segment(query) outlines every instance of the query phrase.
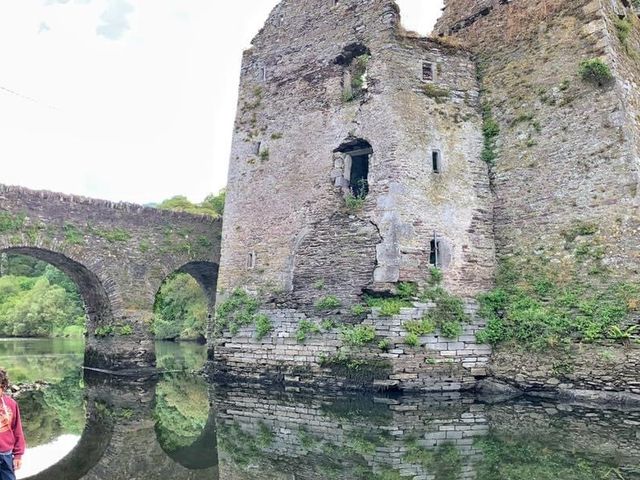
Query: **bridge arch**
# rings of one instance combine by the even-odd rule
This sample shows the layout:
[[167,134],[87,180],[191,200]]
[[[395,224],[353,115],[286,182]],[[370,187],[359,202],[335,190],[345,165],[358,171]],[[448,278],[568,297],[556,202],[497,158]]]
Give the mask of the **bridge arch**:
[[0,185],[0,251],[12,251],[47,261],[69,275],[78,285],[87,307],[89,320],[85,361],[87,365],[112,371],[146,368],[155,366],[154,339],[151,329],[155,295],[165,278],[174,271],[181,270],[192,275],[205,291],[211,311],[214,302],[218,266],[220,257],[221,219],[181,212],[165,211],[133,204],[112,202],[45,191],[35,191],[19,187]]
[[85,365],[90,367],[103,368],[110,362],[105,356],[104,342],[96,334],[102,328],[108,328],[113,326],[115,322],[113,305],[119,306],[120,298],[115,286],[115,282],[101,271],[100,264],[86,265],[86,259],[74,256],[72,252],[67,251],[63,253],[35,246],[27,246],[21,243],[16,246],[0,246],[0,253],[14,254],[28,256],[52,265],[67,275],[76,285],[83,300],[87,318],[86,325],[87,333],[86,337],[87,341],[85,352]]

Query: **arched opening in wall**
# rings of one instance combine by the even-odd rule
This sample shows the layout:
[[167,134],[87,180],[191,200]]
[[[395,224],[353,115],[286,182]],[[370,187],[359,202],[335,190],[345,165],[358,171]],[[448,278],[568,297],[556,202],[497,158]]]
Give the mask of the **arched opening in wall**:
[[364,199],[369,192],[369,181],[370,159],[373,152],[371,144],[365,140],[361,139],[353,139],[344,143],[333,152],[340,155],[335,164],[341,169],[341,174],[336,183],[344,188],[347,193],[358,199]]
[[353,43],[346,46],[334,61],[343,68],[342,79],[342,98],[344,102],[349,102],[356,99],[362,98],[368,90],[368,66],[371,55],[368,47],[361,43]]
[[[83,386],[83,365],[94,366],[95,357],[89,353],[86,336],[102,326],[112,324],[113,317],[107,292],[96,275],[83,265],[60,253],[31,247],[22,247],[0,250],[0,364],[7,372],[11,383],[32,385],[47,381],[47,388],[30,390],[21,395],[22,423],[29,446],[24,457],[25,467],[34,474],[56,463],[78,444],[84,429],[86,418]],[[44,456],[39,452],[50,450],[56,454]]]
[[218,265],[210,262],[191,262],[183,266],[167,277],[157,292],[154,304],[154,313],[152,329],[156,340],[156,362],[159,369],[174,371],[194,370],[202,367],[206,359],[206,350],[204,346],[211,330],[212,315],[216,292]]

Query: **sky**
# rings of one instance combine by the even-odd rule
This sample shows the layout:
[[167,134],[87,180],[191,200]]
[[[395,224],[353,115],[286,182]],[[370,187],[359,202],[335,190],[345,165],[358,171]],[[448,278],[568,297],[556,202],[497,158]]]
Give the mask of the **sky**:
[[[279,0],[91,0],[0,0],[0,183],[56,191],[112,200],[147,204],[182,194],[196,203],[225,186],[236,104],[241,55]],[[405,27],[423,34],[430,32],[442,6],[442,0],[398,0]]]

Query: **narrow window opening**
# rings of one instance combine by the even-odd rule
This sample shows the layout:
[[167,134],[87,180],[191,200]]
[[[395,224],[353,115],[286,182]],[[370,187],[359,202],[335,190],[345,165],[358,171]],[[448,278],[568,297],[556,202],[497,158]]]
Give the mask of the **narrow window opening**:
[[433,63],[429,62],[423,62],[422,67],[422,77],[423,81],[433,81],[434,79],[434,67]]
[[254,269],[256,265],[256,256],[255,252],[250,252],[247,257],[247,265],[246,265],[248,269]]
[[429,264],[437,268],[441,267],[440,241],[435,238],[430,241],[430,257]]
[[267,68],[264,66],[262,66],[260,76],[261,74],[261,80],[264,82],[268,81],[267,80]]
[[441,171],[441,158],[440,153],[438,150],[434,150],[433,152],[432,150],[432,168],[434,173],[440,173]]
[[255,142],[254,147],[254,155],[259,155],[261,150],[262,142],[258,141],[259,142]]
[[337,149],[336,152],[340,152],[348,155],[345,163],[343,175],[345,182],[344,186],[347,186],[350,194],[357,198],[363,199],[369,194],[369,184],[368,179],[370,163],[370,157],[373,152],[371,145],[367,142],[363,140],[352,140],[347,142]]

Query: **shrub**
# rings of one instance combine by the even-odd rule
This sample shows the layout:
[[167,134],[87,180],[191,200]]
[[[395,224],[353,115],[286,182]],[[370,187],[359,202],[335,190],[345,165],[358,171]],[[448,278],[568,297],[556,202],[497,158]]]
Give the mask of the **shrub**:
[[389,339],[386,338],[379,341],[377,347],[384,352],[388,352],[391,348],[391,343]]
[[542,350],[560,345],[568,345],[575,342],[589,343],[624,334],[624,323],[631,312],[637,311],[640,297],[640,286],[635,284],[610,283],[608,287],[598,287],[576,279],[559,278],[535,265],[523,266],[506,263],[501,266],[497,280],[498,288],[479,297],[480,307],[479,314],[487,320],[487,327],[476,335],[478,342],[496,344],[507,342],[515,342],[533,350]]
[[414,347],[418,346],[419,342],[419,336],[414,333],[409,333],[405,338],[404,340],[406,345],[413,347]]
[[322,330],[326,332],[333,330],[337,325],[334,319],[323,319],[321,323]]
[[354,196],[350,191],[345,197],[345,204],[348,210],[355,211],[359,210],[363,208],[366,199],[362,196]]
[[255,319],[256,333],[256,339],[261,340],[268,334],[273,331],[273,325],[270,319],[267,315],[263,314],[258,314]]
[[435,326],[441,330],[442,335],[448,338],[457,338],[462,332],[462,324],[466,323],[470,320],[464,310],[464,304],[461,299],[445,291],[443,288],[437,286],[423,292],[422,300],[428,300],[432,301],[436,304],[435,308],[428,312],[422,320],[424,322],[432,322]]
[[321,333],[320,327],[315,323],[306,319],[300,321],[297,331],[295,335],[296,340],[300,343],[304,343],[306,340],[308,335],[313,334],[317,334]]
[[613,21],[615,26],[617,35],[620,41],[625,47],[625,49],[628,49],[628,39],[631,33],[633,25],[627,18],[623,19],[617,18]]
[[411,282],[400,282],[397,286],[397,290],[398,296],[404,299],[410,299],[417,296],[418,292],[418,287],[415,283]]
[[596,84],[600,86],[603,86],[612,81],[614,77],[609,66],[605,62],[598,58],[587,60],[585,60],[580,64],[579,73],[582,79]]
[[351,307],[351,313],[355,316],[361,316],[367,313],[367,307],[364,305],[360,304],[356,304]]
[[493,117],[490,105],[486,104],[482,108],[483,125],[482,129],[484,140],[483,148],[481,155],[482,160],[492,166],[498,156],[495,151],[496,147],[496,139],[499,134],[500,130],[499,124],[497,122]]
[[342,340],[346,345],[353,346],[363,346],[374,341],[376,337],[376,332],[374,327],[370,325],[359,325],[357,326],[346,326],[342,328],[341,333]]
[[438,103],[442,103],[451,97],[451,92],[448,88],[440,87],[432,83],[425,83],[421,87],[424,94],[430,98],[434,99]]
[[380,308],[380,316],[389,317],[400,313],[400,309],[404,307],[411,307],[412,305],[409,301],[395,297],[386,297],[388,298],[367,296],[364,299],[369,307],[376,307]]
[[432,333],[436,330],[436,324],[430,317],[426,316],[420,320],[412,320],[405,322],[403,326],[406,331],[411,334],[415,334],[417,336],[423,336],[428,335]]
[[316,310],[332,310],[338,308],[342,305],[340,300],[336,296],[332,295],[328,295],[318,300],[314,305]]
[[256,320],[256,315],[259,308],[259,302],[242,289],[235,289],[227,299],[217,306],[215,318],[217,326],[222,330],[226,328],[233,334],[237,333],[241,327],[253,324]]

